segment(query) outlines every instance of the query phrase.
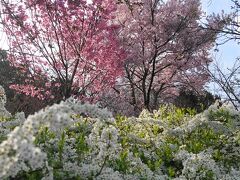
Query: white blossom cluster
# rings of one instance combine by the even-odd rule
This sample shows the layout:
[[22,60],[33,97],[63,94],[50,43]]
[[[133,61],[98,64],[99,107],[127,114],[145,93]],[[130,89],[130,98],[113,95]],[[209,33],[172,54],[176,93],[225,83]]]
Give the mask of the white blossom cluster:
[[[158,180],[173,179],[177,180],[198,179],[227,179],[231,180],[240,178],[240,113],[236,111],[228,104],[220,107],[216,104],[204,112],[195,116],[182,114],[182,111],[175,112],[174,108],[170,108],[170,113],[166,113],[161,109],[152,113],[143,111],[139,117],[128,118],[120,116],[114,118],[106,109],[100,109],[96,105],[84,104],[73,99],[70,99],[64,102],[48,107],[25,119],[24,114],[19,113],[14,116],[5,116],[0,122],[0,172],[0,179],[14,178],[19,179],[41,179],[45,180],[60,179],[73,179],[124,180],[154,179]],[[1,101],[3,106],[6,100],[3,94]]]
[[15,127],[20,126],[24,123],[25,119],[25,114],[22,112],[18,112],[20,113],[16,113],[14,117],[8,116],[10,117],[6,116],[8,117],[4,116],[1,116],[2,120],[1,118],[0,125],[0,134],[3,136],[5,136],[11,132]]
[[7,118],[5,117],[10,117],[11,116],[9,112],[7,111],[5,107],[6,101],[6,97],[4,88],[1,86],[0,87],[0,119],[4,118],[3,117]]

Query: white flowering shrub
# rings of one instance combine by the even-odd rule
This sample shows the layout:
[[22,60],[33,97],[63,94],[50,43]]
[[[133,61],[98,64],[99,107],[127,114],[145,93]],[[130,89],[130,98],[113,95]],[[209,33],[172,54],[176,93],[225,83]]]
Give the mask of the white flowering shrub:
[[162,106],[159,110],[152,113],[144,111],[137,117],[128,118],[120,116],[114,118],[106,109],[99,109],[96,105],[84,104],[71,99],[49,107],[25,119],[24,114],[19,113],[14,116],[8,114],[1,114],[0,129],[0,179],[99,179],[105,180],[124,179],[135,180],[152,179],[160,180],[169,179],[183,180],[192,179],[207,180],[222,179],[239,179],[240,175],[240,113],[229,105],[224,105],[220,107],[216,104],[204,112],[196,115],[194,111],[189,109],[179,109],[172,106]]
[[1,119],[10,117],[11,116],[9,112],[7,111],[5,107],[6,101],[6,97],[4,88],[1,86],[0,87],[0,117]]

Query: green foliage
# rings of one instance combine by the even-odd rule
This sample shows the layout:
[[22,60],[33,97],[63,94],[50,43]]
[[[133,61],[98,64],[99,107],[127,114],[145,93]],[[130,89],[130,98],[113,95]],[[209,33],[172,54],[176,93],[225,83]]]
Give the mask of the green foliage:
[[58,154],[60,162],[62,162],[62,156],[63,150],[65,143],[65,132],[63,131],[59,140],[58,145]]
[[[183,136],[173,135],[164,135],[162,141],[166,143],[162,143],[160,147],[154,149],[155,154],[158,155],[154,159],[145,154],[146,153],[140,149],[144,148],[149,148],[151,143],[143,145],[135,142],[131,149],[136,157],[140,157],[143,162],[153,171],[161,168],[165,174],[166,174],[170,177],[176,177],[180,174],[183,167],[182,162],[174,159],[175,155],[179,150],[179,148],[184,149],[188,152],[196,154],[203,152],[209,148],[219,148],[221,149],[220,145],[227,143],[227,139],[224,135],[224,130],[217,131],[210,125],[202,123],[204,124],[200,124],[190,131],[186,131]],[[161,106],[159,111],[155,112],[152,114],[144,114],[143,116],[144,118],[148,117],[166,123],[168,127],[174,128],[188,123],[190,119],[196,115],[196,111],[189,108],[178,108],[174,106]],[[147,139],[151,130],[153,136],[157,136],[161,134],[165,131],[165,128],[156,123],[156,124],[144,124],[139,125],[139,123],[126,123],[130,120],[125,117],[118,116],[116,119],[116,122],[119,129],[121,129],[121,133],[127,137],[122,138],[122,145],[129,148],[129,144],[133,143],[127,135],[131,134],[136,131],[136,136],[141,139]],[[208,116],[209,121],[213,121],[220,122],[225,124],[227,129],[232,127],[233,121],[239,119],[238,115],[234,115],[228,110],[224,108],[220,108],[216,110],[209,110]],[[233,157],[227,159],[225,155],[219,151],[214,151],[213,158],[217,161],[221,161],[226,164],[230,167],[234,167],[234,162],[239,161],[239,154]],[[206,169],[207,170],[201,169],[204,170],[206,180],[207,179],[214,179],[213,176],[214,173],[210,170]],[[226,150],[230,152],[230,149]],[[138,131],[140,129],[142,131]],[[137,141],[141,142],[140,140]]]
[[125,174],[129,172],[130,162],[127,157],[128,157],[128,151],[126,150],[124,151],[122,151],[119,156],[120,157],[116,159],[115,162],[112,163],[112,165],[114,169],[115,170],[121,172]]
[[[224,165],[224,167],[230,171],[232,167],[237,168],[239,168],[240,164],[240,155],[234,151],[237,149],[240,149],[240,147],[239,143],[235,140],[232,142],[231,143],[232,139],[228,139],[228,142],[227,140],[223,143],[222,143],[217,146],[216,147],[213,154],[213,157],[215,161],[220,162]],[[225,153],[228,152],[227,156],[226,157]]]
[[227,110],[223,108],[221,108],[215,111],[211,110],[210,109],[209,114],[208,116],[209,120],[213,121],[217,121],[227,124],[229,126],[231,126],[234,119],[239,119],[239,116],[238,115],[234,115],[232,114]]
[[42,144],[49,141],[50,140],[54,138],[55,138],[55,134],[54,133],[50,131],[48,127],[44,127],[44,126],[40,128],[36,137],[35,142],[37,145]]
[[163,105],[161,105],[157,113],[154,113],[154,118],[163,120],[165,122],[170,126],[179,126],[185,122],[185,118],[188,117],[192,117],[197,114],[195,109],[187,108],[179,108],[173,105],[167,105],[169,106]]
[[214,172],[205,168],[201,167],[203,168],[198,169],[197,173],[204,174],[203,178],[204,176],[204,178],[201,179],[208,180],[214,180],[215,179],[214,176]]
[[193,131],[187,134],[182,143],[182,145],[184,145],[186,146],[186,150],[193,153],[198,153],[210,147],[215,145],[219,142],[221,134],[216,133],[210,128],[206,126],[202,126],[197,128]]
[[6,141],[6,136],[4,135],[0,135],[0,143],[2,143],[5,139]]
[[14,119],[14,117],[6,117],[0,116],[0,122],[2,122],[13,121]]
[[[202,114],[195,115],[195,110],[180,108],[169,106],[162,106],[158,111],[151,113],[145,111],[137,118],[133,117],[129,118],[122,116],[117,116],[114,121],[110,121],[100,120],[96,118],[84,117],[78,114],[72,114],[68,116],[73,121],[71,126],[62,127],[57,132],[44,125],[40,127],[35,137],[35,145],[46,153],[48,165],[52,168],[54,179],[94,179],[102,174],[105,170],[109,168],[113,171],[121,174],[121,176],[137,175],[137,179],[153,179],[149,172],[156,174],[160,172],[169,179],[180,178],[182,175],[188,179],[206,179],[211,180],[221,176],[216,174],[215,167],[224,168],[220,170],[226,173],[231,172],[232,168],[240,169],[240,158],[239,151],[240,143],[239,118],[238,114],[224,107],[218,108],[211,108]],[[33,179],[37,177],[43,177],[44,168],[26,172],[22,172],[17,175],[17,179]],[[88,167],[90,172],[84,178],[77,173],[82,169],[81,165],[92,161],[95,162]],[[69,170],[65,168],[66,163],[73,163],[73,165],[79,165],[79,168]],[[14,157],[18,151],[8,151],[8,156]],[[100,162],[96,160],[102,147],[103,149]],[[14,118],[5,118],[0,123],[4,121],[9,122],[14,121]],[[6,135],[2,137],[6,140]]]
[[[155,166],[155,170],[156,170],[160,167],[164,168],[163,169],[163,172],[167,174],[168,176],[172,177],[176,177],[181,171],[183,167],[181,162],[177,160],[174,160],[174,155],[178,150],[178,146],[176,146],[172,144],[166,143],[159,147],[156,151],[156,153],[159,159],[156,164],[156,162],[154,163],[158,166]],[[159,166],[159,162],[161,162],[161,166]]]
[[20,173],[16,178],[15,176],[15,179],[20,180],[35,180],[40,179],[44,176],[43,175],[41,170],[34,170],[36,171],[32,171],[28,173],[22,172],[24,173]]

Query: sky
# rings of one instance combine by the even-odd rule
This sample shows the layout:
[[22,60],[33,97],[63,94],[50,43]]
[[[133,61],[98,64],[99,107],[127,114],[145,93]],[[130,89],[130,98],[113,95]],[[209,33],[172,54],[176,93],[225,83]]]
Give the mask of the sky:
[[[214,60],[213,63],[217,63],[221,68],[223,72],[227,72],[227,69],[232,67],[236,59],[236,57],[240,56],[240,50],[239,52],[240,45],[236,44],[238,43],[232,40],[218,47],[219,52],[214,52],[216,51],[212,50],[212,56]],[[231,0],[201,0],[202,2],[202,8],[206,13],[206,15],[209,15],[213,13],[221,13],[223,10],[226,14],[227,13],[231,12],[231,7],[233,4]],[[214,83],[209,83],[211,84],[207,84],[207,89],[214,94],[219,94],[223,99],[225,96],[220,90],[219,92],[219,87]]]
[[[238,54],[238,51],[240,47],[235,41],[231,41],[229,42],[228,42],[223,45],[219,46],[219,52],[214,52],[212,53],[215,60],[219,62],[224,68],[227,68],[232,66],[236,57],[240,55],[240,51]],[[227,13],[231,12],[231,5],[233,5],[234,4],[230,1],[232,0],[202,0],[202,9],[207,13],[205,14],[209,15],[213,13],[221,13],[222,9],[225,13]]]
[[7,43],[7,39],[5,35],[4,34],[3,32],[2,34],[2,28],[0,24],[0,49],[8,49]]

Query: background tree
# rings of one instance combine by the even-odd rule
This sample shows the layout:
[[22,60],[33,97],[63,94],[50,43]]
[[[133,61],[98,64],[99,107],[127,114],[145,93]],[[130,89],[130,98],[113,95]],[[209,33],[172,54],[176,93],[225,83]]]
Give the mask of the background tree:
[[6,96],[11,97],[15,96],[14,95],[13,91],[9,89],[9,86],[14,80],[17,76],[17,71],[12,67],[10,65],[9,61],[7,59],[7,52],[4,50],[0,50],[0,84],[5,90]]
[[216,84],[218,88],[217,87],[218,91],[217,93],[221,95],[223,100],[226,101],[230,101],[234,106],[236,110],[239,110],[240,102],[240,63],[239,58],[237,58],[233,66],[230,68],[225,69],[222,67],[217,63],[213,65],[209,71],[210,74],[212,79],[212,82]]
[[202,13],[199,0],[185,0],[181,1],[171,0],[167,1],[153,0],[128,0],[119,2],[119,21],[122,26],[121,31],[122,43],[128,55],[124,65],[125,71],[125,76],[121,83],[117,88],[115,95],[122,98],[123,95],[128,96],[123,98],[123,102],[126,101],[133,107],[134,111],[140,111],[143,107],[149,110],[158,109],[158,105],[168,99],[178,95],[180,88],[185,87],[195,90],[199,90],[203,89],[203,85],[209,80],[209,75],[204,67],[208,66],[211,61],[209,50],[213,47],[216,36],[216,32],[207,30],[202,28],[200,22]]
[[114,85],[116,78],[121,75],[121,68],[123,52],[118,44],[115,34],[119,27],[114,22],[114,13],[116,10],[116,5],[113,0],[94,0],[90,3],[84,0],[79,1],[65,0],[48,0],[38,1],[28,0],[20,1],[1,0],[1,16],[3,26],[8,38],[10,48],[9,53],[9,59],[13,65],[19,69],[23,73],[27,74],[25,81],[21,84],[15,84],[10,87],[21,93],[42,99],[53,98],[58,94],[61,99],[65,99],[73,95],[83,99],[92,99],[96,98],[99,92]]
[[206,109],[211,105],[218,99],[220,100],[220,97],[216,96],[215,96],[211,93],[207,91],[202,91],[201,93],[195,92],[197,91],[192,91],[184,89],[182,89],[179,94],[172,102],[175,106],[183,108],[188,108],[195,109],[197,113],[199,113]]
[[27,117],[30,114],[32,114],[37,111],[44,107],[44,106],[52,104],[52,102],[48,100],[49,101],[42,101],[34,97],[27,96],[23,94],[18,94],[12,89],[8,87],[12,84],[18,84],[24,82],[25,77],[25,74],[23,74],[15,67],[11,66],[10,62],[8,60],[7,55],[7,51],[5,50],[0,50],[0,84],[5,90],[5,91],[7,98],[6,107],[10,113],[15,114],[16,112],[23,111]]

